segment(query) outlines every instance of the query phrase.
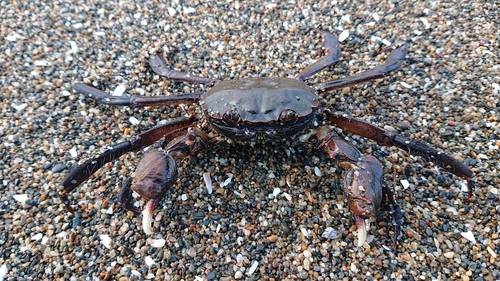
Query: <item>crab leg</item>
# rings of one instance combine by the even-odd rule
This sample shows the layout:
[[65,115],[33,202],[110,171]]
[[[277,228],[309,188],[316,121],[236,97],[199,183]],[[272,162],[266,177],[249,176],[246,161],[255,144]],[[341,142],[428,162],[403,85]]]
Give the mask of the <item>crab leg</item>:
[[134,95],[128,96],[112,96],[86,83],[77,83],[72,86],[79,93],[83,94],[101,104],[120,106],[128,106],[132,107],[143,106],[163,106],[187,103],[194,103],[200,100],[203,94],[204,93],[195,93],[167,96],[160,96],[154,97]]
[[64,189],[58,193],[63,203],[70,212],[74,212],[70,204],[67,194],[73,190],[98,170],[105,164],[118,158],[124,154],[132,151],[136,151],[149,146],[153,144],[164,136],[168,134],[193,125],[198,119],[193,116],[189,118],[179,118],[176,120],[161,126],[154,128],[142,133],[128,141],[123,142],[115,145],[100,155],[89,159],[71,171],[61,183]]
[[311,65],[302,70],[297,77],[298,80],[302,81],[306,80],[315,74],[337,62],[341,52],[340,43],[336,36],[326,31],[321,30],[316,28],[313,29],[318,32],[323,36],[324,40],[325,56],[320,59]]
[[219,80],[191,75],[190,74],[174,70],[170,68],[167,61],[162,55],[158,54],[154,54],[149,57],[149,64],[153,71],[157,74],[165,77],[171,80],[192,83],[196,83],[203,84],[212,85],[219,81]]
[[[338,160],[340,164],[345,170],[343,182],[343,190],[354,216],[358,230],[358,246],[362,246],[366,240],[366,219],[375,218],[381,207],[384,197],[385,191],[383,187],[383,174],[381,165],[376,158],[371,155],[364,155],[351,145],[340,138],[334,131],[330,131],[329,135],[325,138],[320,146],[324,148],[331,158]],[[399,225],[395,225],[395,237],[399,237]],[[392,199],[392,194],[390,194],[390,199]],[[396,212],[401,209],[395,209]]]
[[395,71],[400,68],[406,55],[408,51],[408,43],[404,43],[404,44],[392,51],[389,57],[384,64],[373,69],[355,74],[351,76],[332,81],[321,83],[316,84],[312,87],[319,91],[328,91],[349,86],[357,84],[384,77],[389,73]]
[[477,180],[475,174],[466,166],[454,158],[444,153],[440,152],[429,146],[421,142],[401,136],[359,119],[354,118],[335,113],[326,112],[329,120],[331,124],[355,134],[368,138],[387,146],[395,146],[400,148],[413,155],[424,157],[425,159],[434,163],[446,170],[466,180],[468,184],[468,197],[471,198],[474,191],[474,184]]

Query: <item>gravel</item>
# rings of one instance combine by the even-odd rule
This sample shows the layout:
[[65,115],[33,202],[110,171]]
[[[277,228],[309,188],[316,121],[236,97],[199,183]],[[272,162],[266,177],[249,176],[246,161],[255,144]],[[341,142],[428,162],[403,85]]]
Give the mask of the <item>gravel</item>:
[[[0,172],[0,280],[148,280],[500,280],[499,172],[500,36],[498,29],[498,3],[494,1],[350,1],[305,1],[228,1],[206,4],[201,1],[117,1],[0,2]],[[143,152],[130,154],[110,163],[70,194],[76,215],[67,212],[58,197],[61,181],[71,169],[107,147],[174,118],[201,112],[194,104],[161,108],[132,108],[97,105],[71,89],[73,82],[89,82],[110,93],[154,96],[204,91],[204,86],[172,82],[153,74],[147,66],[147,55],[161,51],[177,70],[216,79],[264,76],[293,77],[323,54],[321,36],[309,28],[318,27],[341,36],[343,53],[339,63],[311,78],[311,83],[335,79],[380,65],[393,45],[409,40],[410,50],[402,69],[383,79],[323,95],[322,105],[366,120],[400,134],[430,143],[470,166],[478,178],[474,201],[468,201],[462,179],[395,148],[382,147],[361,137],[346,135],[351,143],[381,160],[388,185],[393,189],[405,215],[402,239],[396,246],[391,240],[392,229],[387,218],[370,223],[367,248],[356,247],[355,224],[341,189],[341,168],[316,148],[316,143],[292,139],[281,142],[255,143],[228,142],[212,133],[214,144],[179,163],[179,178],[156,211],[152,236],[142,232],[141,218],[114,206],[120,186],[131,175]],[[214,192],[207,191],[203,173],[210,173]],[[198,126],[206,130],[206,122]]]

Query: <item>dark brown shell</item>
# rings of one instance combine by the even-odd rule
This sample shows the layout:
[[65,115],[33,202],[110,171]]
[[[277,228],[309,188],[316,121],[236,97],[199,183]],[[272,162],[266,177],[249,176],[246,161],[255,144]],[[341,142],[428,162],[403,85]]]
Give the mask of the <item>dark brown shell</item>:
[[[221,133],[229,137],[240,137],[238,133],[248,131],[260,133],[274,130],[278,136],[294,134],[305,129],[313,118],[318,105],[318,97],[315,91],[306,84],[295,79],[287,78],[261,78],[221,81],[208,91],[200,104],[212,127]],[[295,123],[286,123],[280,122],[280,115],[287,110],[294,110],[298,117]],[[237,125],[224,123],[223,115],[230,112],[239,114],[240,119]]]

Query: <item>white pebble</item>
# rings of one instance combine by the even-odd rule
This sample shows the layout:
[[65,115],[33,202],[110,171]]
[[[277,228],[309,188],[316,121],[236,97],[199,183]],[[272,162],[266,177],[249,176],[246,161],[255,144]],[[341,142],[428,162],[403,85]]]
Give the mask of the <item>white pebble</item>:
[[140,121],[136,118],[132,116],[129,118],[129,122],[133,125],[136,125],[140,123]]
[[372,15],[375,21],[379,21],[380,17],[377,13],[373,13]]
[[487,248],[487,250],[494,259],[495,257],[496,259],[497,255],[494,251],[489,245]]
[[498,188],[491,186],[489,186],[488,191],[495,195],[499,194],[499,192]]
[[500,84],[494,83],[492,83],[493,91],[493,93],[499,93],[500,91]]
[[389,40],[385,39],[383,39],[382,42],[384,45],[389,46],[392,44]]
[[78,47],[75,41],[69,41],[71,49],[71,53],[76,54],[78,51]]
[[108,249],[112,248],[111,247],[111,242],[112,242],[111,238],[107,235],[103,234],[104,235],[100,235],[101,243]]
[[15,104],[11,104],[11,106],[15,109],[17,110],[15,111],[21,111],[25,109],[28,105],[25,103],[19,105]]
[[222,187],[224,187],[230,184],[232,180],[232,175],[221,184],[219,185]]
[[6,276],[8,272],[8,269],[6,264],[3,264],[0,268],[0,281],[3,281]]
[[36,241],[40,240],[41,238],[42,240],[43,234],[41,233],[39,233],[37,234],[32,237],[31,236],[31,240]]
[[154,265],[155,265],[155,261],[149,256],[146,256],[144,260],[147,266],[150,267]]
[[349,14],[345,14],[345,15],[341,17],[341,21],[343,21],[349,23],[351,22],[351,18]]
[[455,253],[451,251],[449,252],[443,253],[443,257],[444,256],[447,258],[453,258],[455,254]]
[[253,261],[253,262],[249,270],[247,275],[252,275],[254,273],[257,268],[259,263],[257,261]]
[[291,195],[285,192],[284,194],[283,192],[283,196],[289,201],[293,200],[292,199]]
[[310,269],[310,260],[309,258],[305,258],[303,261],[303,268],[307,271],[311,270]]
[[196,9],[192,7],[184,7],[183,9],[183,13],[186,14],[192,13],[196,12]]
[[310,258],[312,255],[311,251],[309,250],[304,250],[303,254],[306,258]]
[[408,181],[408,180],[405,179],[400,181],[404,189],[407,189],[410,185]]
[[186,194],[182,194],[181,196],[181,200],[184,201],[186,201],[188,198]]
[[164,239],[151,239],[150,243],[148,243],[152,246],[150,247],[156,248],[160,248],[164,246],[166,242],[166,240]]
[[424,24],[425,28],[430,28],[431,26],[427,19],[423,17],[420,17],[421,22]]
[[322,173],[320,169],[318,169],[320,168],[316,166],[315,168],[314,166],[314,171],[316,176],[321,177],[322,177]]
[[446,212],[447,211],[453,214],[454,215],[459,215],[457,209],[454,207],[450,206],[446,208]]
[[336,239],[340,236],[338,231],[333,228],[329,227],[327,228],[326,228],[322,235],[323,238],[332,239]]
[[236,258],[237,263],[242,263],[243,261],[243,256],[240,254],[238,254]]
[[19,39],[24,40],[25,38],[25,37],[20,35],[16,33],[12,33],[6,37],[4,38],[8,41],[14,42],[18,40]]
[[488,160],[489,157],[485,154],[481,153],[480,152],[477,156],[482,159],[487,160]]
[[382,38],[377,36],[371,36],[370,40],[373,42],[381,42],[382,40]]
[[176,10],[174,8],[170,7],[168,7],[167,10],[170,16],[174,16],[176,14]]
[[357,273],[359,270],[355,264],[353,263],[351,263],[350,269],[353,273]]
[[473,235],[472,231],[469,231],[465,232],[461,232],[461,235],[465,238],[471,242],[475,243],[476,241],[474,234]]
[[304,236],[308,237],[309,235],[309,234],[306,228],[300,228],[300,230]]
[[203,174],[203,178],[209,195],[210,194],[212,193],[213,186],[212,188],[212,180],[210,176],[210,172],[209,174],[208,172]]
[[62,238],[66,237],[67,233],[64,231],[61,232],[57,234],[56,235],[57,238]]
[[28,195],[26,194],[17,194],[12,196],[14,197],[13,198],[17,201],[21,203],[23,203],[28,200]]
[[112,96],[122,96],[126,89],[127,88],[123,85],[118,85],[115,89],[112,94]]
[[112,204],[106,211],[105,213],[109,215],[113,214],[114,213]]
[[77,147],[72,147],[74,148],[71,148],[69,152],[70,152],[70,155],[74,158],[78,156],[78,154],[76,148]]
[[342,42],[347,39],[349,35],[349,31],[348,30],[344,30],[339,36],[339,41]]
[[50,66],[51,64],[50,62],[42,60],[36,60],[35,62],[34,60],[34,65],[37,66]]
[[276,197],[280,192],[281,191],[280,188],[275,188],[274,187],[273,192],[274,197]]
[[411,89],[413,86],[404,82],[399,83],[404,87],[408,89]]
[[139,271],[135,270],[131,270],[131,274],[135,276],[140,277],[141,275]]

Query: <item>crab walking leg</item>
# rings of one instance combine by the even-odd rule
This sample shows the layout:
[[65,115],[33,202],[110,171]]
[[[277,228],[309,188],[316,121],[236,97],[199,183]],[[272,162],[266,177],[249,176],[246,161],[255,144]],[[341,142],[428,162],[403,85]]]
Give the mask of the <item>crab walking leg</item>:
[[297,77],[298,80],[302,81],[306,80],[315,74],[337,62],[341,52],[340,45],[338,38],[329,32],[314,28],[314,30],[318,32],[323,36],[324,40],[325,56],[321,58],[301,71]]
[[366,240],[366,219],[375,218],[381,207],[384,193],[383,188],[383,174],[381,165],[376,158],[370,155],[364,155],[351,145],[343,140],[335,133],[335,132],[331,131],[327,137],[326,137],[320,146],[325,149],[331,158],[338,160],[340,164],[345,170],[343,182],[343,190],[354,216],[358,230],[358,246],[362,246]]
[[321,91],[329,91],[357,84],[366,82],[372,80],[385,77],[389,73],[398,70],[401,66],[408,51],[408,43],[404,43],[403,45],[399,47],[392,51],[389,57],[384,64],[373,69],[355,74],[347,77],[332,81],[321,83],[316,84],[313,86],[316,90]]
[[[195,128],[190,128],[184,135],[173,138],[169,136],[159,142],[142,157],[135,171],[135,177],[131,180],[129,179],[123,186],[118,197],[120,205],[133,212],[138,215],[141,211],[135,207],[132,201],[132,192],[138,193],[140,197],[147,200],[146,206],[142,212],[143,218],[143,228],[146,234],[152,234],[152,225],[154,209],[164,197],[169,188],[173,186],[177,179],[177,167],[176,160],[181,160],[190,154],[200,149],[206,138],[205,134]],[[173,132],[176,136],[179,132]]]
[[472,197],[474,190],[474,184],[477,180],[475,174],[466,166],[454,158],[423,143],[406,137],[400,136],[395,133],[387,131],[379,127],[362,120],[349,117],[340,114],[327,112],[330,123],[349,132],[368,138],[387,146],[395,146],[402,149],[411,154],[423,157],[427,160],[436,164],[446,170],[466,180],[468,184],[468,199]]
[[156,127],[138,135],[130,140],[112,146],[106,151],[100,155],[89,159],[71,171],[61,183],[64,189],[58,193],[67,210],[71,212],[75,212],[72,208],[67,194],[73,190],[97,171],[105,164],[112,161],[129,152],[138,150],[149,146],[153,144],[164,136],[168,134],[193,125],[198,119],[193,116],[189,118],[179,118],[162,126]]
[[190,74],[174,70],[169,66],[167,60],[160,54],[154,54],[149,57],[149,64],[153,71],[157,74],[171,80],[192,83],[196,83],[203,84],[212,85],[219,81],[219,80],[208,78],[191,75]]
[[164,106],[188,103],[194,103],[200,100],[203,93],[198,93],[184,94],[169,96],[158,96],[154,97],[134,95],[128,96],[116,96],[110,95],[96,88],[89,84],[83,83],[77,83],[72,86],[76,91],[92,99],[101,104],[104,104],[118,106],[128,106],[132,107],[145,106]]

